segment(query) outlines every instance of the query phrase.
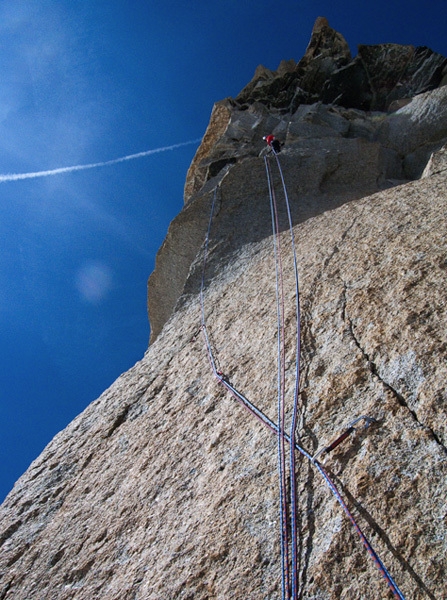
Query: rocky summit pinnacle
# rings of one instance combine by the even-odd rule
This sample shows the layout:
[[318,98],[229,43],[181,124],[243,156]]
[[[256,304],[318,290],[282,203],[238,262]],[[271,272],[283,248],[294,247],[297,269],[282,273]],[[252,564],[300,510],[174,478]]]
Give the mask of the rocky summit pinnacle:
[[329,104],[368,111],[385,111],[399,106],[399,101],[436,88],[440,85],[447,73],[447,59],[425,47],[402,46],[395,44],[383,44],[372,46],[359,45],[358,54],[353,60],[347,43],[342,35],[330,27],[327,19],[320,17],[315,23],[310,41],[303,58],[296,64],[287,63],[287,69],[282,64],[276,72],[258,68],[253,79],[236,98],[236,102],[244,109],[258,100],[267,106],[286,112],[294,112],[300,104],[311,104],[318,101]]
[[[284,60],[275,72],[259,66],[252,81],[235,97],[216,102],[201,144],[186,176],[184,208],[171,224],[149,280],[148,299],[152,336],[145,357],[121,377],[52,441],[18,481],[0,509],[0,600],[44,600],[279,599],[282,594],[281,519],[290,522],[289,486],[281,497],[277,461],[278,334],[285,344],[281,355],[286,427],[290,425],[296,378],[296,333],[300,330],[301,362],[296,439],[304,454],[297,451],[294,477],[286,468],[287,484],[296,481],[297,564],[294,597],[311,600],[388,598],[437,599],[445,597],[447,564],[447,392],[447,305],[447,112],[446,59],[428,49],[394,45],[362,46],[354,59],[343,37],[322,18],[316,22],[306,54],[300,61]],[[350,514],[376,552],[374,561],[323,474],[333,483]],[[278,329],[277,279],[278,249],[281,257],[283,329]],[[283,143],[276,158],[262,139],[270,133]],[[299,322],[296,315],[295,267],[299,273]],[[278,203],[276,219],[271,216],[272,195]],[[284,188],[291,205],[286,211]]]

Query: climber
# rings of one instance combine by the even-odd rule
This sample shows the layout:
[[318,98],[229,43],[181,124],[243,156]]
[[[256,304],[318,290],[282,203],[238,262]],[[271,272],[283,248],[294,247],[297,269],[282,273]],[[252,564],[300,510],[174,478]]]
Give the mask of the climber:
[[281,150],[281,145],[282,145],[280,141],[276,139],[274,135],[270,134],[271,135],[264,136],[263,138],[269,146],[273,149],[274,153],[279,153]]

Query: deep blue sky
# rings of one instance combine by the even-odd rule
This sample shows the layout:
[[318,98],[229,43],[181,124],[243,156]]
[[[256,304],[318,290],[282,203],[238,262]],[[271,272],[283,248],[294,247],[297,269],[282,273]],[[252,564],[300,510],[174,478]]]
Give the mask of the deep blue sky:
[[[358,43],[371,44],[385,42],[425,45],[447,56],[447,1],[425,0],[358,2],[351,1],[191,0],[1,0],[0,11],[0,174],[31,172],[102,161],[202,137],[214,102],[227,96],[235,96],[251,78],[258,63],[275,70],[282,59],[298,59],[304,54],[316,16],[326,16],[332,26],[345,35],[354,55]],[[36,179],[0,183],[0,337],[2,356],[0,363],[0,501],[48,442],[121,374],[143,356],[149,336],[146,308],[146,283],[169,223],[181,208],[184,179],[196,147],[189,146],[112,166]]]

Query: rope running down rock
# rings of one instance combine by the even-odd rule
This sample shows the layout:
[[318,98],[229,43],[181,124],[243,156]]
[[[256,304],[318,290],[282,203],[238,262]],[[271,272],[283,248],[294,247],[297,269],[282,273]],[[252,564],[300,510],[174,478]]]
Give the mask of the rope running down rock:
[[[224,386],[240,404],[274,433],[290,444],[290,455],[294,455],[296,450],[314,465],[322,477],[325,483],[340,505],[359,536],[363,544],[384,578],[394,596],[402,600],[406,599],[382,561],[360,528],[335,484],[321,463],[313,457],[295,441],[294,426],[296,422],[297,401],[299,389],[299,354],[297,358],[297,373],[295,389],[294,414],[292,418],[291,435],[285,433],[284,428],[274,422],[234,387],[225,375],[217,369],[216,362],[206,324],[204,295],[206,266],[211,229],[218,189],[216,186],[213,196],[208,226],[203,248],[203,262],[200,295],[201,319],[201,328],[203,333],[207,353],[212,371],[218,382]],[[298,600],[297,572],[292,572],[292,600]],[[283,594],[288,599],[290,594],[286,590],[288,583],[288,566],[284,568],[283,581]],[[276,159],[280,172],[282,183],[288,204],[287,192],[278,156],[276,154]],[[292,249],[294,256],[294,263],[296,271],[296,283],[298,287],[298,271],[296,265],[296,255],[292,232]],[[270,174],[268,176],[270,193],[274,194]],[[292,225],[289,208],[288,207],[289,225],[292,230]],[[299,315],[299,298],[298,290],[296,295]],[[293,547],[292,550],[292,561],[298,561],[293,556]],[[296,328],[299,330],[299,321]],[[282,561],[284,566],[285,557]],[[293,470],[290,475],[294,475]],[[299,350],[299,341],[297,346]]]

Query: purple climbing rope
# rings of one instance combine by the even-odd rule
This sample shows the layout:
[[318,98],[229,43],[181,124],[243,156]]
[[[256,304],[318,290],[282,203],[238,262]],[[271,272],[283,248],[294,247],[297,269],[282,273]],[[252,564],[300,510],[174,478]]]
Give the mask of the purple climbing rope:
[[[363,544],[384,578],[394,596],[400,600],[406,600],[398,586],[380,558],[360,528],[336,486],[323,466],[295,441],[294,432],[291,427],[291,436],[287,435],[282,427],[276,424],[233,386],[224,374],[218,371],[206,324],[204,295],[206,266],[210,234],[218,188],[216,188],[213,195],[210,218],[204,244],[203,268],[200,294],[201,316],[201,327],[204,337],[207,353],[213,373],[219,382],[224,385],[240,404],[274,433],[290,444],[292,454],[296,450],[313,464],[321,475],[327,486],[338,502],[359,536]],[[298,595],[297,585],[294,586],[292,599],[296,600]],[[278,157],[276,156],[285,192],[287,194]],[[287,579],[284,575],[284,580],[283,590],[287,585]],[[297,382],[296,390],[300,389]],[[294,396],[298,398],[298,391]],[[292,572],[292,586],[294,576]],[[297,301],[299,306],[298,292]],[[295,250],[293,246],[293,254]]]
[[[290,472],[290,496],[291,540],[292,566],[291,582],[292,600],[298,596],[298,576],[300,565],[299,566],[298,543],[298,507],[296,481],[296,464],[295,455],[296,433],[299,409],[300,369],[301,341],[301,322],[300,309],[299,276],[297,257],[290,204],[282,168],[277,153],[273,147],[272,148],[281,180],[284,197],[287,213],[293,261],[293,266],[295,285],[295,307],[296,329],[295,374],[295,384],[292,413],[290,428],[290,445],[289,450]],[[272,181],[271,175],[268,179],[270,185]],[[265,158],[266,166],[269,161]]]
[[280,516],[282,579],[282,600],[289,599],[290,584],[289,563],[288,522],[287,487],[285,452],[285,344],[284,290],[278,210],[274,188],[272,184],[270,167],[265,157],[266,172],[267,174],[271,211],[273,243],[274,248],[276,289],[277,325],[277,407],[278,429],[278,465],[280,489]]

